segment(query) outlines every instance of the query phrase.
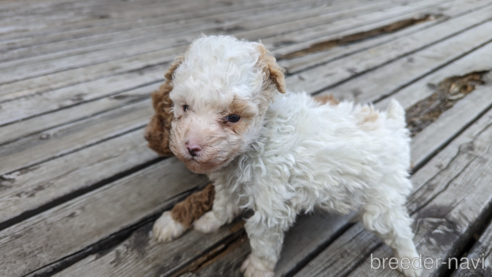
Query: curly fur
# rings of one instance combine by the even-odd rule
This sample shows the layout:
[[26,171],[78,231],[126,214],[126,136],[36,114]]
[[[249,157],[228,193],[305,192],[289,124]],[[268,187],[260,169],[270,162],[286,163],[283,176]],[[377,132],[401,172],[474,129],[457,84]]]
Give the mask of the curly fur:
[[[170,82],[173,73],[180,61],[173,63],[165,75],[166,79],[165,83],[152,95],[152,101],[156,113],[152,118],[146,129],[146,137],[149,147],[162,156],[171,156],[173,155],[169,147],[169,137],[173,115],[171,111],[172,102],[168,95],[172,89]],[[182,226],[183,231],[190,228],[195,221],[212,209],[215,192],[214,185],[211,183],[201,191],[196,192],[192,194],[184,200],[176,204],[169,215],[165,213],[166,223],[156,223],[156,229],[153,235],[160,240],[170,240],[165,236],[170,236],[175,237],[178,233],[168,232],[162,229],[169,228],[174,228],[174,226]],[[321,104],[337,105],[339,102],[331,95],[314,96],[315,101]]]
[[[360,106],[346,101],[335,105],[322,105],[304,93],[285,93],[285,81],[273,57],[268,56],[262,44],[238,40],[227,36],[209,36],[194,41],[173,74],[173,88],[169,95],[174,104],[169,146],[173,153],[191,170],[198,173],[207,173],[215,186],[215,197],[212,209],[193,224],[196,229],[209,232],[230,221],[244,208],[256,211],[244,224],[250,240],[252,252],[242,267],[246,276],[271,276],[280,253],[285,231],[293,224],[297,214],[319,208],[330,212],[345,213],[360,209],[364,225],[392,248],[398,259],[418,257],[412,238],[411,221],[404,204],[412,186],[408,178],[410,152],[408,131],[405,127],[404,111],[396,101],[391,102],[386,112],[378,112],[370,106]],[[241,108],[241,119],[236,123],[228,121],[228,115],[235,112],[239,101]],[[405,276],[420,276],[420,270],[411,268],[404,270]],[[200,151],[192,154],[189,150],[190,145],[199,146]]]

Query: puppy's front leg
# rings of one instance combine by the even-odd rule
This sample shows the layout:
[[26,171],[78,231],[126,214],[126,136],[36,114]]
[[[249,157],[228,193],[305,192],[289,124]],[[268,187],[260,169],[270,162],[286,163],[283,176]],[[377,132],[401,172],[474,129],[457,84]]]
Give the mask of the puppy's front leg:
[[252,252],[243,263],[241,269],[244,273],[245,277],[274,277],[274,268],[279,258],[284,238],[284,234],[295,220],[296,214],[293,210],[287,214],[288,208],[286,208],[280,217],[276,217],[275,220],[268,220],[268,218],[275,215],[264,213],[261,211],[255,211],[255,215],[248,219],[245,225],[245,228],[249,238]]
[[206,213],[201,217],[195,221],[194,225],[194,229],[205,233],[209,233],[217,230],[223,225],[230,222],[239,214],[240,210],[238,205],[237,198],[226,190],[223,185],[215,184],[215,197],[212,210]]
[[189,196],[183,201],[176,204],[172,210],[164,212],[160,218],[154,223],[152,234],[158,241],[170,241],[180,236],[191,227],[194,221],[203,216],[207,211],[211,210],[213,204],[215,191],[213,183],[209,183],[202,191],[196,192]]

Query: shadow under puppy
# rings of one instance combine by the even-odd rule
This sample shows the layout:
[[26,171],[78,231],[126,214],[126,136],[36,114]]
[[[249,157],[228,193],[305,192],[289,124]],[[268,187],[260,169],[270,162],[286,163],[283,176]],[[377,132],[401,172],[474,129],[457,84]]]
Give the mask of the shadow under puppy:
[[[419,257],[412,239],[411,220],[404,205],[412,187],[408,174],[410,155],[408,131],[405,127],[404,111],[396,101],[391,102],[386,112],[377,112],[369,106],[355,106],[347,101],[334,105],[321,105],[304,93],[286,93],[282,71],[260,43],[241,41],[229,36],[211,36],[198,39],[193,42],[184,57],[177,59],[166,77],[172,87],[169,97],[173,101],[169,148],[193,172],[206,174],[214,182],[215,194],[212,211],[207,212],[194,223],[194,229],[210,233],[233,219],[244,209],[251,209],[256,213],[246,221],[245,228],[250,240],[252,252],[241,267],[246,276],[273,276],[273,271],[280,254],[285,232],[293,223],[297,214],[319,208],[331,212],[345,213],[360,209],[364,226],[374,232],[392,248],[398,259]],[[154,225],[154,234],[164,241],[183,233],[171,218],[164,215]],[[409,267],[402,270],[406,276],[421,276],[418,268]]]

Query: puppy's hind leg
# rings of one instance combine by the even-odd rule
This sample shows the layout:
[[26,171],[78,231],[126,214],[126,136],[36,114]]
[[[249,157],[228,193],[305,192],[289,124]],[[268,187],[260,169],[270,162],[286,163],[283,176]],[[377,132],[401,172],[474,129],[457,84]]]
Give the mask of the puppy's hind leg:
[[[363,223],[367,229],[376,233],[393,251],[399,263],[400,269],[406,277],[417,277],[421,276],[421,265],[411,264],[412,260],[418,257],[415,245],[413,241],[413,233],[411,229],[412,220],[409,216],[404,204],[405,199],[402,196],[401,199],[393,199],[386,201],[379,199],[368,199],[368,203],[364,207],[362,218]],[[403,262],[401,260],[405,258]]]

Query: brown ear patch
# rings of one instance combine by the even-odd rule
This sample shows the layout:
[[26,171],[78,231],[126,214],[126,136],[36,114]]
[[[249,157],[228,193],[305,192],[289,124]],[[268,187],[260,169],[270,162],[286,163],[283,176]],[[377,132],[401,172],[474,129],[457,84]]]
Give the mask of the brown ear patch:
[[201,191],[193,193],[189,196],[183,201],[175,205],[171,212],[172,218],[183,225],[187,228],[190,228],[193,222],[198,219],[204,214],[212,209],[215,195],[215,190],[214,186],[211,182]]
[[155,113],[145,130],[145,137],[148,142],[148,146],[157,153],[162,156],[172,156],[173,154],[169,147],[171,123],[173,119],[173,114],[171,110],[173,104],[169,96],[169,95],[173,88],[172,81],[173,74],[176,68],[180,65],[183,60],[183,57],[178,57],[165,74],[165,83],[161,85],[159,89],[152,94],[152,101]]
[[147,139],[149,148],[150,148],[162,156],[172,156],[173,154],[169,148],[169,143],[171,124],[173,117],[171,110],[172,102],[169,97],[169,94],[173,87],[166,82],[157,91],[152,94],[152,100],[155,112],[150,122],[147,126],[145,132],[145,138]]
[[258,50],[260,53],[259,62],[263,69],[268,80],[269,80],[270,84],[274,84],[279,92],[284,93],[286,92],[285,85],[284,70],[276,63],[276,59],[272,56],[268,55],[268,51],[263,45],[259,45]]

